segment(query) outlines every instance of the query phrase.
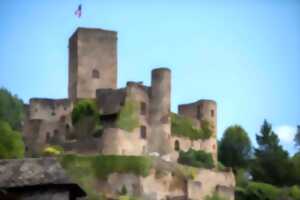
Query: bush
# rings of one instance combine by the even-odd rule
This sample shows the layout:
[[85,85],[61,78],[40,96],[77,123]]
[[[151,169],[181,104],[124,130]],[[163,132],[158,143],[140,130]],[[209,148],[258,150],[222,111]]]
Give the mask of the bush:
[[106,178],[110,174],[115,172],[120,173],[132,173],[143,176],[147,176],[152,165],[150,158],[141,156],[127,156],[109,155],[89,156],[69,155],[62,156],[61,162],[64,167],[68,170],[74,170],[79,172],[82,171],[90,170],[93,176],[100,178]]
[[181,137],[186,137],[192,139],[190,140],[204,139],[208,139],[212,134],[212,130],[211,130],[208,122],[206,121],[205,120],[202,124],[202,129],[195,128],[193,124],[192,120],[183,116],[177,115],[179,114],[172,113],[171,118],[171,129],[172,135],[178,136]]
[[129,132],[133,131],[135,128],[139,126],[139,106],[136,101],[131,100],[127,100],[121,110],[118,116],[117,123],[117,127],[125,130]]
[[22,158],[24,157],[25,146],[24,145],[21,134],[19,132],[12,130],[8,122],[0,121],[0,159]]
[[206,195],[205,200],[228,200],[226,198],[220,197],[215,191],[212,196],[207,196]]
[[178,161],[179,163],[192,166],[195,167],[202,168],[206,168],[210,169],[214,167],[214,164],[213,159],[211,154],[204,151],[198,151],[191,149],[190,149],[186,152],[180,151]]
[[98,117],[98,113],[97,109],[96,104],[93,100],[89,100],[85,99],[87,100],[81,100],[77,103],[75,105],[72,111],[72,123],[75,124],[79,122],[82,118],[87,117]]
[[64,149],[62,147],[55,145],[51,146],[49,146],[44,149],[43,151],[43,155],[46,156],[56,156],[61,155],[64,151]]

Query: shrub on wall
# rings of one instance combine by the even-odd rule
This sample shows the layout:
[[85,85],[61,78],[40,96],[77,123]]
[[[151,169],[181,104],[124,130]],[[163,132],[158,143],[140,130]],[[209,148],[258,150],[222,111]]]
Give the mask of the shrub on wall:
[[207,139],[212,136],[212,131],[207,121],[204,121],[202,124],[202,129],[195,128],[193,124],[192,120],[186,117],[178,115],[179,114],[172,113],[171,118],[171,129],[172,135],[178,136],[181,137],[186,137],[191,139],[192,140],[203,139]]
[[56,156],[61,155],[64,151],[64,150],[61,146],[55,145],[51,146],[49,146],[44,149],[43,151],[43,155],[46,156]]
[[204,151],[198,151],[191,149],[190,149],[186,152],[180,151],[178,161],[179,163],[192,166],[195,167],[202,168],[206,168],[210,169],[214,167],[214,164],[213,159],[211,154]]
[[99,135],[100,132],[101,134],[102,128],[100,121],[100,115],[98,111],[97,110],[96,104],[94,100],[90,100],[86,99],[85,100],[81,100],[75,104],[75,105],[72,111],[72,122],[75,127],[75,135],[77,135],[77,137],[89,135]]
[[122,107],[120,112],[118,116],[117,123],[117,127],[125,130],[129,132],[133,131],[133,130],[139,126],[139,104],[133,100],[129,99],[127,101],[126,99],[124,106]]
[[59,159],[60,163],[66,171],[69,176],[70,176],[87,192],[89,199],[102,199],[102,197],[97,191],[94,185],[101,179],[106,179],[108,175],[115,172],[120,173],[132,173],[137,175],[146,176],[149,174],[150,169],[152,165],[152,162],[150,158],[141,156],[127,156],[109,155],[87,156],[83,156],[70,154],[68,155],[62,155]]
[[11,125],[10,127],[9,123],[2,121],[0,121],[0,159],[23,158],[22,157],[24,156],[25,148],[22,138],[21,134],[19,132],[12,130]]
[[81,100],[75,104],[75,105],[72,111],[72,123],[75,124],[79,122],[79,121],[85,117],[96,117],[98,116],[98,112],[97,110],[95,101],[85,99],[87,100]]
[[206,195],[205,200],[228,200],[226,198],[219,196],[215,191],[212,196],[207,196]]

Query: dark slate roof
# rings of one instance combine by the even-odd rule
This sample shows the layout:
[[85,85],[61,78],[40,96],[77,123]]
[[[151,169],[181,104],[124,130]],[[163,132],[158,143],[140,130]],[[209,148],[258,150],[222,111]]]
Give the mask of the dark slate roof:
[[42,186],[49,185],[56,186],[54,185],[70,186],[69,189],[72,190],[77,190],[72,192],[74,192],[80,196],[84,196],[85,192],[67,176],[64,170],[58,162],[53,158],[28,158],[24,159],[10,159],[0,160],[0,189],[17,188],[36,186]]

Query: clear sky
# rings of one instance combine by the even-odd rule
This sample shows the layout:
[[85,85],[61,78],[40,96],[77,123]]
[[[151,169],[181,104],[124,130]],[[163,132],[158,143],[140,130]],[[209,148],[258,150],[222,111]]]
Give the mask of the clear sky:
[[[222,135],[226,127],[233,124],[241,124],[250,135],[253,141],[264,119],[269,120],[279,135],[282,143],[291,153],[296,152],[292,140],[297,124],[300,124],[300,1],[294,0],[246,0],[242,1],[224,0],[169,0],[138,0],[134,1],[118,0],[28,0],[24,1],[10,0],[0,0],[0,86],[4,86],[27,102],[32,97],[62,98],[67,96],[68,39],[78,26],[89,27],[96,27],[118,31],[118,86],[122,88],[128,80],[141,81],[150,85],[150,69],[162,66],[172,68],[172,110],[177,111],[177,104],[192,102],[202,98],[216,100],[218,104],[218,138]],[[79,20],[73,13],[81,2],[83,15]]]

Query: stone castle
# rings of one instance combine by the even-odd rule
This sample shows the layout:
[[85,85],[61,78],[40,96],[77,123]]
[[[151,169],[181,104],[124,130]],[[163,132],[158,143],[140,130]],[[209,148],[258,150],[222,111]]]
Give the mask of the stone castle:
[[[78,28],[69,40],[69,65],[68,98],[60,99],[32,98],[26,108],[27,113],[23,131],[26,148],[26,155],[31,156],[36,156],[40,154],[45,146],[54,144],[62,146],[66,152],[86,154],[125,155],[153,155],[161,157],[166,161],[176,162],[179,155],[178,150],[188,151],[188,149],[203,150],[212,154],[215,163],[217,163],[217,103],[212,100],[202,100],[177,106],[179,115],[190,119],[196,128],[201,128],[204,122],[208,122],[212,131],[211,138],[192,140],[188,138],[172,134],[170,105],[171,101],[171,70],[167,68],[156,68],[151,71],[151,85],[147,86],[140,82],[127,82],[125,87],[117,88],[117,73],[118,69],[117,54],[117,32],[100,29],[88,28]],[[73,133],[79,130],[72,124],[71,115],[74,106],[81,99],[94,99],[98,110],[101,114],[101,121],[103,128],[101,137],[80,137]],[[116,124],[117,118],[126,102],[131,101],[138,102],[138,114],[139,126],[130,132],[120,128]],[[234,184],[234,179],[231,171],[222,187],[229,188],[229,196],[232,200],[232,188]],[[214,186],[219,185],[215,182]]]

